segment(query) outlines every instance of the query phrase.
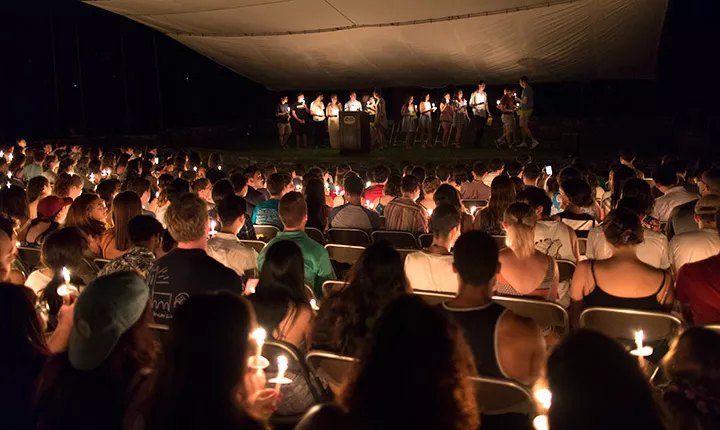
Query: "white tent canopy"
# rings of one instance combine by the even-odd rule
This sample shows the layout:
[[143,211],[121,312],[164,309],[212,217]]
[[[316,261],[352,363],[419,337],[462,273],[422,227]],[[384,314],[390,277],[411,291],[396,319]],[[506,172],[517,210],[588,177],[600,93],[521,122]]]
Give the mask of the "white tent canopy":
[[560,81],[601,78],[614,79],[653,79],[659,41],[668,0],[297,0],[96,0],[87,3],[128,17],[156,29],[238,73],[274,89],[308,89],[389,86],[437,86],[472,83],[480,79],[496,82],[514,81],[526,74],[536,81]]

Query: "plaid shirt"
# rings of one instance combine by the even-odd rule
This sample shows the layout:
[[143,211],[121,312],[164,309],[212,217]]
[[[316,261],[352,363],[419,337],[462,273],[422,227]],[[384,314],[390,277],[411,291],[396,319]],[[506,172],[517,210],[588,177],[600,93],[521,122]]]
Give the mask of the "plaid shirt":
[[425,209],[411,199],[406,197],[398,197],[387,204],[384,210],[384,215],[386,219],[386,229],[393,231],[407,231],[414,234],[421,233],[426,233],[428,230],[428,224],[427,215]]

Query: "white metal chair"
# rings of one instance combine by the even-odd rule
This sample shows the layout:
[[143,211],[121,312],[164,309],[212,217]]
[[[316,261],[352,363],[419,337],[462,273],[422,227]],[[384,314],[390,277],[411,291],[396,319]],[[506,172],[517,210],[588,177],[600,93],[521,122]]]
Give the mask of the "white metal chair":
[[673,338],[684,329],[684,324],[680,319],[668,313],[616,308],[590,307],[581,312],[578,326],[595,330],[615,339],[634,339],[634,335],[637,330],[643,330],[645,340],[649,342]]
[[93,262],[97,267],[101,271],[104,267],[106,265],[111,261],[107,259],[97,258],[93,260]]
[[329,280],[331,281],[325,281],[322,286],[323,297],[327,297],[331,294],[337,291],[341,290],[347,286],[347,283],[343,281],[335,281]]
[[268,242],[274,238],[281,230],[275,226],[271,225],[254,225],[253,227],[256,233],[256,237],[260,240],[264,242]]
[[579,253],[582,256],[586,256],[587,250],[587,238],[582,238],[578,237]]
[[323,351],[313,350],[306,355],[307,366],[312,370],[314,374],[324,379],[329,383],[336,386],[342,385],[345,381],[348,372],[352,364],[359,360],[351,357],[342,356]]
[[508,413],[519,413],[531,416],[534,416],[536,410],[532,395],[529,389],[514,381],[508,380],[485,377],[470,377],[475,384],[476,400],[481,412],[486,415],[498,415]]
[[325,237],[322,231],[319,229],[311,227],[305,227],[305,232],[310,238],[323,245],[325,244]]
[[455,297],[455,295],[447,293],[442,293],[427,291],[418,290],[414,290],[413,294],[417,295],[423,299],[426,303],[432,306],[438,305],[447,301]]
[[306,293],[308,301],[311,300],[316,299],[316,296],[314,290],[310,285],[306,284],[304,284],[304,286]]
[[492,238],[495,240],[499,250],[501,250],[507,247],[506,238],[506,236],[502,235],[492,235]]
[[371,236],[374,243],[384,240],[386,240],[392,244],[396,249],[417,249],[418,245],[417,237],[412,233],[405,231],[397,231],[377,230],[372,232]]
[[702,326],[708,329],[712,330],[720,334],[720,323],[712,323],[714,324],[709,324]]
[[259,240],[240,240],[240,242],[244,245],[249,247],[253,249],[257,252],[260,253],[264,248],[267,244],[266,242]]
[[558,259],[557,262],[559,273],[559,280],[560,282],[572,279],[576,266],[576,265],[573,261]]
[[365,247],[361,246],[356,246],[336,244],[328,244],[324,246],[329,255],[330,260],[340,263],[343,263],[352,265],[358,260],[361,254],[365,251]]
[[567,311],[557,303],[540,299],[533,299],[525,297],[503,296],[493,296],[492,300],[509,309],[516,314],[533,320],[541,327],[551,327],[563,329],[563,333],[569,332],[569,317]]
[[368,246],[371,242],[370,237],[366,231],[360,229],[332,228],[327,231],[328,242],[334,244],[357,246]]

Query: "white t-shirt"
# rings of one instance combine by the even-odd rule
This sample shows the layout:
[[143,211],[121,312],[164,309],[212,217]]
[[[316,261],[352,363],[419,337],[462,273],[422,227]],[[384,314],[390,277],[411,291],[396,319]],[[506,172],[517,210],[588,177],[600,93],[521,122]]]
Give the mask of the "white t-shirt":
[[[668,253],[668,242],[666,237],[662,234],[652,230],[647,229],[643,229],[644,235],[644,242],[637,246],[637,256],[642,262],[659,269],[667,269],[670,265],[670,261]],[[612,247],[606,240],[602,226],[597,226],[589,231],[588,236],[586,255],[588,259],[595,260],[609,259],[612,255]]]
[[664,195],[655,199],[655,205],[653,211],[652,216],[662,222],[667,222],[674,207],[681,205],[699,198],[699,196],[693,193],[688,192],[683,186],[677,186],[667,191]]
[[487,113],[487,96],[485,92],[475,91],[471,95],[469,103],[472,107],[473,113],[476,116],[486,117]]
[[417,290],[439,292],[443,292],[457,294],[458,290],[458,284],[457,277],[452,268],[453,259],[453,255],[443,255],[433,254],[423,251],[420,251],[408,254],[405,260],[405,273],[413,290]]
[[670,256],[675,274],[685,264],[696,262],[717,255],[720,251],[720,237],[716,229],[701,229],[680,234],[673,237],[670,242],[669,248]]
[[235,235],[229,233],[217,232],[214,237],[208,239],[206,251],[208,255],[234,271],[240,276],[252,277],[256,275],[258,271],[258,266],[257,262],[258,254],[255,250],[242,244]]
[[538,221],[535,230],[535,248],[539,251],[556,259],[569,260],[577,263],[576,258],[573,252],[569,229],[568,226],[560,221]]
[[39,270],[34,270],[36,271],[31,272],[25,282],[25,286],[33,290],[37,296],[39,295],[41,290],[43,290],[52,279],[52,278],[46,275]]

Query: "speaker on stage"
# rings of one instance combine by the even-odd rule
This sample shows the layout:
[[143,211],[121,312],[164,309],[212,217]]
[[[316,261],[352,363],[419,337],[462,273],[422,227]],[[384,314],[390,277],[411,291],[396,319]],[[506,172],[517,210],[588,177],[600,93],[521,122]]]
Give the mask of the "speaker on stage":
[[339,112],[340,134],[340,154],[367,152],[371,150],[371,141],[369,115],[365,112],[360,111],[356,112]]

